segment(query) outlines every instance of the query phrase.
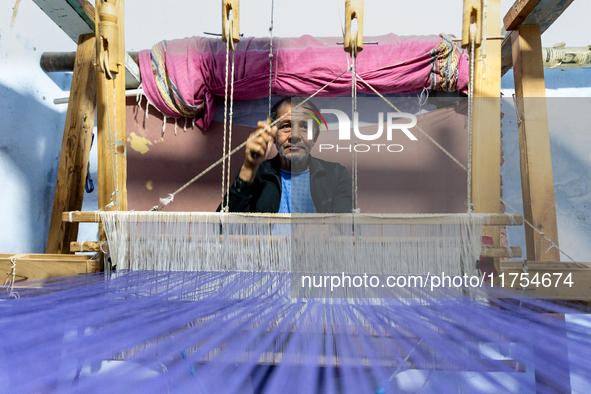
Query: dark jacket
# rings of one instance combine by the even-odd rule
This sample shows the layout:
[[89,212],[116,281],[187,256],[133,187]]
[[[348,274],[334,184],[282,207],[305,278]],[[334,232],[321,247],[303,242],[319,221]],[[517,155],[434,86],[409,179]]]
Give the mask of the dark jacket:
[[[229,212],[248,212],[277,213],[280,207],[281,191],[280,160],[279,154],[273,158],[262,163],[258,170],[252,183],[246,182],[237,176],[229,191],[230,198],[229,203]],[[310,172],[310,186],[312,199],[318,213],[350,213],[352,208],[352,180],[345,167],[337,163],[329,162],[310,156],[309,168]]]

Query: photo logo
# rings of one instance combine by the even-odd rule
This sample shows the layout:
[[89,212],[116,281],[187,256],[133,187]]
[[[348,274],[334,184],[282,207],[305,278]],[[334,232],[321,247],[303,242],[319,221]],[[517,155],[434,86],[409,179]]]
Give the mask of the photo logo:
[[[308,119],[308,138],[313,139],[313,121],[315,121],[322,130],[322,121],[328,131],[327,123],[322,114],[331,114],[336,116],[339,124],[339,134],[338,139],[342,141],[351,141],[351,129],[357,139],[363,141],[375,141],[381,138],[384,133],[384,112],[378,112],[377,132],[370,134],[363,134],[359,129],[359,113],[355,112],[353,116],[353,123],[352,128],[350,119],[346,113],[340,110],[332,109],[322,109],[320,114],[311,108],[305,108],[312,113],[305,113],[313,119]],[[397,132],[402,132],[410,141],[418,141],[417,137],[409,130],[417,125],[417,117],[411,113],[389,112],[386,115],[386,137],[388,141],[392,141],[393,135]],[[388,152],[402,152],[403,146],[399,144],[392,144],[387,146]],[[363,144],[353,146],[356,152],[368,152],[371,148],[369,145]],[[332,144],[320,144],[319,151],[333,149],[336,147]],[[394,119],[406,119],[410,121],[406,123],[394,123]],[[345,147],[336,146],[337,150],[342,149],[351,151],[351,146]],[[382,144],[371,144],[377,146],[378,152]]]
[[[322,125],[320,121],[321,119],[325,126],[325,130],[328,131],[328,128],[327,123],[323,116],[312,108],[308,107],[303,107],[307,110],[311,111],[313,113],[310,113],[306,112],[305,114],[311,117],[318,125],[320,130],[322,130]],[[307,138],[311,140],[312,139],[314,138],[313,132],[313,128],[312,119],[308,119],[308,133]]]

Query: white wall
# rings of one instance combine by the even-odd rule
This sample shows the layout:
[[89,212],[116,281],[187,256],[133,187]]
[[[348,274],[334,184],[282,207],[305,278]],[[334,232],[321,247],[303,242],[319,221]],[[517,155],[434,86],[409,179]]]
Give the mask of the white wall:
[[[75,44],[30,0],[21,0],[14,27],[9,27],[14,1],[4,0],[0,6],[0,252],[43,252],[45,247],[59,159],[66,107],[53,105],[52,99],[66,96],[72,78],[68,73],[45,74],[39,67],[39,57],[46,51],[75,51]],[[165,3],[153,0],[126,0],[126,46],[130,52],[148,48],[159,40],[176,38],[220,31],[221,18],[219,1],[201,1],[173,0]],[[591,196],[587,194],[571,196],[582,180],[567,175],[591,168],[591,157],[584,155],[588,141],[584,130],[571,129],[568,140],[576,141],[563,150],[564,135],[558,135],[551,128],[561,243],[575,257],[591,262],[591,251],[584,244],[590,231]],[[460,34],[462,0],[417,0],[410,2],[367,1],[365,5],[365,36],[394,32],[401,35],[451,33]],[[304,0],[300,1],[277,1],[274,10],[274,35],[283,37],[307,34],[318,36],[337,36],[341,34],[341,22],[339,15],[344,13],[344,0]],[[582,19],[591,13],[590,2],[574,2],[564,14],[542,37],[545,47],[564,40],[571,46],[586,45],[591,34],[591,25]],[[508,122],[512,111],[504,107],[506,115],[504,123],[506,163],[503,168],[505,196],[511,196],[513,203],[519,205],[518,153],[514,145],[515,127]],[[268,36],[271,1],[242,0],[241,5],[241,31],[247,36]],[[564,71],[555,82],[548,82],[549,95],[564,94],[590,97],[591,70]],[[524,247],[520,229],[511,229],[510,244]],[[96,240],[95,228],[86,226],[80,239]],[[97,206],[95,193],[86,197],[84,209],[93,210]],[[511,72],[502,82],[506,93],[512,87]],[[514,0],[502,0],[503,16]],[[91,159],[91,172],[96,182],[96,158]],[[553,91],[560,86],[567,86],[570,91]],[[554,77],[555,69],[547,73],[550,81]],[[578,158],[575,165],[570,158],[574,155]]]

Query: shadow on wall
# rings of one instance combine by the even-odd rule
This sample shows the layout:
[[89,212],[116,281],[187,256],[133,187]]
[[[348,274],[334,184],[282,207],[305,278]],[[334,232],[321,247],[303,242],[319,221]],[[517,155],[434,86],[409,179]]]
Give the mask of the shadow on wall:
[[[591,257],[591,246],[588,241],[591,237],[591,157],[588,153],[591,149],[591,134],[586,123],[587,115],[591,109],[591,98],[550,98],[546,100],[548,110],[553,174],[560,247],[574,259],[578,261],[589,261]],[[503,120],[503,139],[505,155],[505,162],[502,168],[504,199],[519,212],[523,212],[523,207],[519,155],[518,124],[512,99],[506,97],[502,102],[505,116]],[[525,239],[523,227],[511,227],[507,229],[511,245],[520,246],[525,252]],[[561,255],[562,261],[569,261],[568,257]]]
[[0,114],[2,121],[0,128],[0,184],[2,188],[0,227],[0,252],[13,252],[36,253],[45,251],[48,230],[54,194],[65,119],[65,114],[50,108],[29,95],[24,95],[0,84]]

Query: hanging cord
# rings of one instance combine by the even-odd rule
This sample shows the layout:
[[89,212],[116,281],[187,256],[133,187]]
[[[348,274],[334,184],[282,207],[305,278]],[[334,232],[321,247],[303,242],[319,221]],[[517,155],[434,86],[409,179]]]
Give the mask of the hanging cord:
[[[545,240],[550,244],[550,246],[545,253],[549,252],[552,248],[556,248],[559,252],[563,254],[570,260],[580,268],[584,268],[565,252],[562,250],[540,230],[530,222],[527,219],[523,218],[524,222],[525,223],[534,230]],[[516,214],[518,214],[518,212],[505,201],[501,198],[500,200],[504,205],[510,209]]]
[[12,257],[11,260],[11,272],[9,272],[7,277],[4,283],[3,287],[9,289],[9,297],[14,298],[20,298],[20,297],[18,293],[14,291],[14,285],[16,276],[16,257]]
[[[448,151],[444,148],[428,134],[420,127],[418,125],[414,127],[416,127],[421,133],[424,136],[430,141],[444,153],[459,166],[463,169],[467,170],[465,166],[456,158]],[[372,86],[361,77],[358,75],[355,77],[360,80],[364,84],[377,95],[381,98],[391,107],[398,112],[401,113],[403,112],[399,109],[380,93]]]
[[[251,139],[248,139],[232,150],[226,155],[219,159],[207,168],[178,189],[174,193],[170,193],[169,196],[175,196],[184,190],[193,183],[199,179],[225,160],[229,156],[234,154],[246,146],[247,142]],[[302,106],[311,99],[321,92],[346,73],[352,70],[349,67],[334,78],[309,97],[304,100],[299,104],[292,108],[292,111]],[[255,138],[270,129],[274,126],[291,112],[286,113],[265,127],[254,134],[251,138]],[[150,211],[159,211],[165,204],[161,201],[159,205],[154,206]]]
[[[352,38],[352,53],[351,51],[352,61],[352,113],[353,123],[355,120],[355,116],[357,113],[357,83],[356,79],[357,61],[357,31],[355,31]],[[354,129],[353,136],[352,167],[353,176],[352,189],[352,213],[359,213],[357,197],[358,197],[358,178],[357,153],[356,149],[357,141],[357,137]]]
[[470,70],[468,96],[468,150],[467,173],[467,212],[471,213],[475,212],[474,206],[472,200],[472,148],[473,126],[473,111],[474,89],[475,52],[475,35],[477,26],[475,22],[470,25]]
[[271,15],[271,22],[269,30],[270,34],[270,41],[269,64],[269,107],[268,116],[271,117],[272,101],[272,71],[273,49],[273,32],[274,10],[274,0],[272,0]]
[[[231,149],[232,143],[232,132],[233,110],[233,104],[234,82],[234,67],[235,63],[234,61],[235,51],[232,51],[232,66],[230,88],[230,96],[229,119],[228,146],[228,153]],[[226,204],[224,208],[224,212],[229,212],[229,200],[230,196],[229,193],[230,183],[231,161],[231,155],[228,155],[227,161],[228,160],[226,177],[226,191],[227,195],[226,200]]]
[[[546,252],[554,248],[558,250],[579,267],[582,268],[582,266],[560,248],[542,232],[538,229],[530,222],[527,219],[523,218],[525,224],[533,229],[551,245]],[[434,140],[423,130],[418,126],[416,126],[423,135],[424,135],[440,149],[444,153],[463,169],[467,172],[467,168],[449,152]],[[398,112],[402,112],[400,110],[382,95],[372,86],[364,80],[357,74],[357,78],[367,86],[375,93],[380,97],[390,106]],[[516,214],[520,213],[512,207],[504,200],[500,197],[500,201],[508,208],[512,210]]]
[[[118,164],[116,158],[117,153],[116,146],[116,138],[114,138],[113,133],[114,131],[116,137],[116,124],[117,120],[116,113],[116,92],[114,79],[113,82],[113,101],[114,127],[111,126],[111,122],[109,114],[110,113],[109,108],[108,97],[105,103],[106,104],[107,122],[109,131],[108,133],[110,152],[111,150],[112,174],[112,178],[114,182],[114,190],[110,197],[111,202],[104,207],[105,210],[111,207],[115,206],[116,210],[120,210],[118,184],[119,186],[118,177]],[[106,75],[103,74],[105,93],[107,90],[107,80]]]
[[[228,107],[228,86],[229,64],[229,55],[232,37],[230,35],[230,25],[231,21],[229,19],[226,23],[226,35],[227,39],[225,63],[226,63],[225,76],[224,103],[224,118],[223,141],[223,152],[222,156],[224,159],[222,162],[222,178],[221,197],[223,202],[226,195],[225,185],[226,167],[227,138],[227,129],[228,121],[227,123]],[[226,212],[226,206],[223,204],[222,211]]]

